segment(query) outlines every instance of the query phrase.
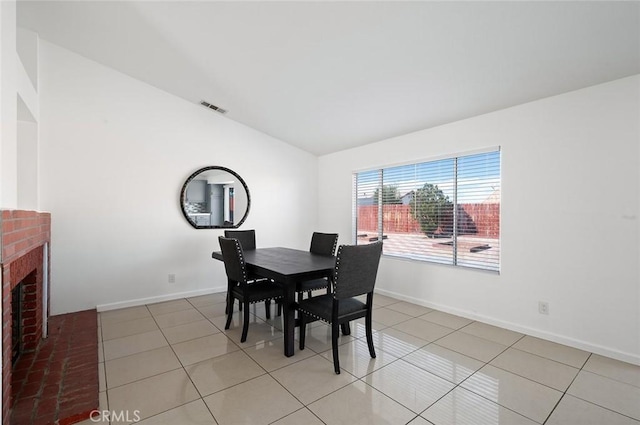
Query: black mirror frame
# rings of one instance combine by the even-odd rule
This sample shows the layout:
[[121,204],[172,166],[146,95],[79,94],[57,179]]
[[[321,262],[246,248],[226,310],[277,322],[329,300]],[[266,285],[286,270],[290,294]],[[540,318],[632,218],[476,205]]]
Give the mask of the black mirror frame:
[[[251,196],[246,182],[234,171],[228,168],[220,166],[207,166],[197,170],[189,176],[183,185],[180,193],[180,197],[179,201],[181,210],[187,222],[193,227],[197,229],[228,229],[240,227],[246,219],[249,213],[251,205]],[[232,225],[226,226],[211,225],[207,226],[197,225],[191,220],[185,208],[186,192],[188,186],[191,181],[201,173],[210,170],[219,170],[227,172],[234,176],[243,186],[247,196],[247,207],[245,213],[238,223]]]

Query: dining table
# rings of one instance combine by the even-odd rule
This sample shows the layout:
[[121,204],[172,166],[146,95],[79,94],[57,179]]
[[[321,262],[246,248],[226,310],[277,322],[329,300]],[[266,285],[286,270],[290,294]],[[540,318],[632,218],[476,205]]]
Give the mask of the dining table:
[[[297,283],[308,280],[332,276],[335,266],[335,256],[327,256],[312,253],[308,251],[282,247],[269,247],[243,251],[248,274],[270,279],[283,285],[284,295],[282,312],[283,316],[284,351],[285,356],[290,357],[294,355],[294,342],[296,322],[296,307],[295,296]],[[212,258],[223,262],[222,251],[213,251]]]

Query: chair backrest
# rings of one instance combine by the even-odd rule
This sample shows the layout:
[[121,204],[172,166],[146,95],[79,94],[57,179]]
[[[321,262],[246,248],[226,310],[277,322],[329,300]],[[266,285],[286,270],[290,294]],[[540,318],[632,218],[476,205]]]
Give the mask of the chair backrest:
[[310,252],[317,254],[330,256],[334,255],[336,250],[338,238],[338,234],[334,233],[326,233],[314,232],[312,236],[310,248]]
[[338,250],[334,274],[334,298],[341,299],[353,297],[371,292],[374,290],[375,283],[380,259],[382,251],[382,242],[380,241],[374,243],[365,245],[341,245]]
[[239,240],[240,244],[245,251],[250,250],[256,249],[256,241],[255,230],[225,230],[224,234],[226,238],[233,238]]
[[238,239],[231,238],[227,238],[220,236],[219,240],[226,272],[228,278],[232,281],[238,282],[240,284],[246,284],[247,280],[247,274],[242,247]]

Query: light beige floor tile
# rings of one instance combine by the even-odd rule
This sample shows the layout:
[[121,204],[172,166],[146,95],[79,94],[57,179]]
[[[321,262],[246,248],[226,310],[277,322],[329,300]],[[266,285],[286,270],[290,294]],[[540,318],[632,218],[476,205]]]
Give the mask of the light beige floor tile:
[[150,332],[109,340],[103,343],[105,361],[107,361],[137,353],[162,347],[169,345],[160,330],[156,330]]
[[133,320],[114,322],[105,324],[102,331],[103,340],[108,340],[151,331],[159,329],[153,317],[150,316]]
[[456,384],[459,384],[484,365],[484,363],[477,360],[435,344],[430,344],[403,357],[404,360],[446,380]]
[[[366,338],[366,327],[364,318],[363,318],[349,322],[350,334],[354,339],[362,338]],[[376,330],[372,323],[372,334]]]
[[565,395],[553,412],[545,425],[566,425],[570,424],[589,425],[640,425],[640,422],[612,411],[574,397],[570,395]]
[[138,422],[141,425],[216,425],[217,423],[213,417],[202,399],[199,399]]
[[574,367],[581,368],[585,363],[589,356],[588,352],[552,342],[529,336],[525,336],[513,345],[512,347],[525,351],[563,363]]
[[459,330],[462,332],[467,333],[504,345],[509,346],[513,344],[523,337],[523,334],[515,332],[480,322],[474,322]]
[[380,308],[375,308],[372,312],[372,320],[386,326],[392,326],[405,321],[412,319],[412,316],[396,311],[390,309],[385,307]]
[[579,398],[612,410],[640,421],[640,388],[608,378],[585,371],[581,371],[576,378],[570,387],[567,393]]
[[422,417],[420,416],[418,416],[415,418],[410,422],[406,425],[433,425],[433,424]]
[[336,375],[334,371],[333,362],[328,360],[321,356],[314,356],[273,372],[270,374],[299,400],[306,405],[338,389],[343,387],[356,380],[354,376],[343,370],[341,374]]
[[386,308],[414,317],[417,317],[434,311],[433,309],[415,304],[401,301],[396,303],[387,305]]
[[[251,346],[243,349],[247,354],[263,368],[269,372],[273,371],[317,354],[311,349],[300,350],[296,349],[293,356],[287,358],[284,354],[284,337],[279,338]],[[297,349],[297,341],[296,346]]]
[[640,388],[640,366],[639,366],[594,354],[592,354],[583,369],[597,374],[603,376],[635,386]]
[[[225,314],[226,304],[224,303],[220,303],[216,304],[212,304],[203,306],[197,306],[197,310],[208,319],[212,319],[220,317],[224,317],[226,321],[226,312]],[[237,312],[234,314],[238,314]]]
[[374,293],[373,302],[374,307],[382,307],[396,303],[401,302],[397,299],[376,293]]
[[195,307],[201,307],[209,305],[218,304],[220,303],[225,304],[226,302],[226,292],[220,292],[216,293],[199,296],[188,298],[187,297],[187,301]]
[[106,311],[100,313],[101,326],[122,321],[126,321],[138,319],[152,316],[146,306],[135,306],[137,307],[132,307],[115,310]]
[[275,315],[272,315],[271,319],[264,319],[265,323],[266,323],[271,326],[280,331],[282,331],[284,327],[284,320],[283,316],[278,316],[274,314]]
[[454,388],[454,384],[436,376],[403,360],[399,360],[385,366],[369,375],[365,378],[365,382],[416,413],[420,413],[452,389]]
[[205,318],[199,311],[194,308],[191,308],[165,314],[155,315],[155,319],[161,329],[173,327],[198,321],[205,320]]
[[162,329],[163,333],[171,345],[172,344],[182,342],[213,334],[220,333],[220,330],[207,320],[201,320],[177,326]]
[[99,410],[108,411],[109,409],[107,393],[106,391],[102,391],[100,392],[99,393]]
[[[372,330],[375,331],[389,328],[389,326],[375,321],[376,320],[372,320]],[[356,324],[357,324],[360,329],[364,330],[365,328],[365,318],[361,318],[350,322],[353,329],[355,323]],[[355,337],[360,337],[365,335],[354,334]]]
[[153,416],[195,400],[199,398],[198,393],[183,369],[178,369],[115,388],[107,391],[110,409],[117,412],[130,412],[130,417],[137,411],[141,419]]
[[240,350],[240,347],[225,335],[221,333],[219,333],[171,345],[183,366],[185,366],[193,364],[225,354]]
[[357,381],[307,406],[317,416],[327,425],[348,424],[405,424],[416,416],[413,412],[382,393],[361,381]]
[[542,357],[512,348],[509,348],[489,363],[492,365],[553,388],[563,392],[567,389],[579,371],[579,369]]
[[178,299],[174,300],[146,305],[153,316],[159,315],[166,314],[183,310],[187,310],[193,308],[192,304],[185,299]]
[[[221,315],[219,316],[208,316],[207,319],[211,321],[217,328],[224,332],[229,332],[224,329],[226,324],[227,316],[225,315]],[[243,313],[235,310],[234,311],[230,325],[230,330],[240,328],[242,328]],[[256,323],[264,322],[251,313],[249,319],[249,333],[251,330],[251,325]]]
[[105,365],[102,361],[98,363],[99,392],[107,391],[106,390],[107,387],[106,382]]
[[102,340],[99,340],[98,343],[98,361],[100,362],[104,362],[104,350]]
[[431,342],[440,338],[450,333],[454,332],[454,329],[446,327],[433,323],[418,318],[414,318],[393,326],[393,328],[426,341]]
[[494,402],[523,415],[539,423],[543,423],[563,394],[560,392],[490,365],[486,365],[460,385],[465,388]]
[[450,328],[455,329],[460,329],[474,321],[460,316],[438,311],[434,311],[420,316],[418,318]]
[[[316,326],[307,326],[305,341],[305,349],[309,349],[317,353],[321,353],[332,349],[331,327],[321,323]],[[352,341],[356,338],[350,335],[343,335],[341,332],[338,341],[338,345],[342,345]],[[296,343],[296,350],[298,349],[298,345]]]
[[[437,402],[420,415],[436,425],[535,425],[535,422],[513,411],[499,405],[485,398],[459,387],[458,387]],[[579,424],[566,424],[564,425],[577,425]]]
[[455,332],[437,341],[436,344],[484,362],[487,362],[491,360],[507,348],[506,346],[468,334],[460,332]]
[[108,388],[110,389],[142,379],[180,368],[181,365],[171,348],[167,346],[156,349],[142,352],[108,361],[105,365]]
[[423,339],[405,333],[393,328],[387,328],[373,333],[373,339],[376,350],[380,350],[391,354],[396,357],[401,357],[429,344],[429,342]]
[[[255,303],[251,305],[251,313],[255,315],[262,320],[266,321],[266,311],[264,301],[259,303]],[[277,316],[277,303],[272,301],[270,304],[270,312],[271,320],[280,320],[281,316]]]
[[303,408],[273,423],[273,425],[323,425],[323,422],[314,415],[311,411],[306,408]]
[[231,353],[219,356],[185,367],[186,370],[201,395],[205,396],[257,377],[266,373],[258,364],[242,351],[236,351]]
[[281,330],[259,319],[256,319],[251,322],[248,329],[247,338],[244,344],[240,342],[242,334],[242,327],[241,322],[237,326],[233,324],[231,325],[230,329],[223,331],[226,335],[242,348],[248,347],[254,345],[263,343],[284,336]]
[[[338,351],[339,355],[340,368],[359,378],[365,376],[391,362],[397,360],[397,357],[378,349],[376,353],[376,358],[371,358],[366,340],[354,340],[339,347]],[[320,354],[333,364],[333,352],[330,350]]]
[[269,375],[264,375],[257,378],[211,395],[203,399],[220,425],[235,424],[245,424],[254,425],[269,424],[294,412],[303,407],[294,397]]

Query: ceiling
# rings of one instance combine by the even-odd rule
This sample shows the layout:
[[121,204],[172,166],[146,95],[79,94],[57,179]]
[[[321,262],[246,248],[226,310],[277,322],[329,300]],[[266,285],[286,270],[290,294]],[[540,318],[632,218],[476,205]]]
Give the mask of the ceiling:
[[18,25],[39,33],[40,37],[196,104],[203,100],[227,110],[227,117],[317,155],[321,155],[428,128],[561,93],[640,73],[640,3],[635,1],[505,2],[418,2],[380,1],[325,2],[113,1],[18,1]]

